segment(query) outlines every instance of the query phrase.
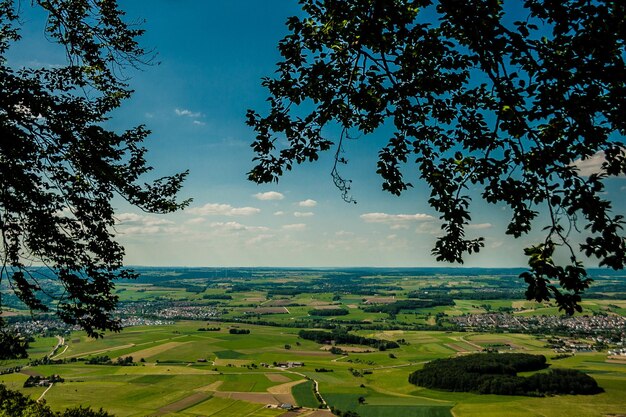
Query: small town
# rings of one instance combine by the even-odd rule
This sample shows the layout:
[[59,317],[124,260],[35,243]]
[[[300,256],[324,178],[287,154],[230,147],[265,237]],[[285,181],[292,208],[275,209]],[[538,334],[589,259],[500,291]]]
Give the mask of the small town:
[[531,316],[523,316],[506,313],[487,313],[483,314],[470,314],[448,318],[451,322],[463,328],[478,331],[502,331],[536,333],[547,333],[555,331],[568,332],[584,335],[589,335],[609,333],[617,337],[623,337],[626,333],[626,318],[616,315],[572,316],[574,317],[564,316],[543,315]]

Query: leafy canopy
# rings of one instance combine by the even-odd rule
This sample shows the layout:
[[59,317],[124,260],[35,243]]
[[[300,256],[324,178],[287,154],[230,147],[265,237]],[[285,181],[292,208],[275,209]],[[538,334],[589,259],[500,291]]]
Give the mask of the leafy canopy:
[[[0,173],[1,283],[9,287],[30,309],[46,311],[52,308],[67,323],[80,325],[92,336],[98,336],[101,330],[120,330],[120,324],[112,315],[117,299],[112,292],[114,280],[136,276],[132,271],[123,268],[124,249],[115,240],[115,221],[112,200],[116,195],[147,212],[160,213],[172,212],[188,204],[175,199],[187,172],[144,183],[141,177],[152,169],[145,160],[146,149],[141,144],[150,132],[142,125],[120,133],[104,128],[108,113],[119,106],[132,92],[122,76],[124,69],[148,63],[152,58],[136,41],[144,31],[123,21],[124,14],[113,0],[35,0],[30,6],[43,8],[48,16],[45,28],[47,38],[65,48],[67,63],[62,66],[27,67],[15,68],[6,61],[7,51],[19,45],[21,22],[18,7],[29,7],[29,2],[2,0],[0,5]],[[15,346],[14,337],[3,331],[0,342]],[[43,285],[48,279],[57,282],[56,286]],[[43,296],[56,301],[45,303]],[[49,268],[31,268],[39,264]],[[50,288],[60,289],[50,293]]]
[[[384,124],[396,130],[379,153],[377,172],[382,178],[382,189],[398,195],[411,186],[402,169],[430,185],[429,204],[440,213],[443,233],[432,251],[438,261],[463,262],[463,255],[481,250],[483,238],[467,239],[464,230],[471,218],[469,188],[480,188],[483,200],[495,204],[505,203],[513,212],[506,233],[517,238],[531,231],[541,211],[550,217],[543,242],[525,249],[530,269],[521,275],[528,284],[527,297],[538,301],[553,299],[567,312],[581,311],[580,295],[591,284],[580,257],[598,258],[600,266],[622,269],[626,258],[622,216],[612,214],[612,205],[603,195],[605,177],[626,174],[626,154],[623,143],[626,130],[626,72],[625,67],[626,3],[610,0],[301,0],[304,17],[292,17],[287,22],[290,32],[278,45],[283,58],[277,65],[277,76],[262,80],[269,93],[270,110],[265,117],[250,109],[247,121],[257,134],[253,145],[257,164],[249,173],[249,179],[259,183],[275,181],[295,164],[317,160],[319,153],[336,146],[335,165],[332,174],[345,199],[349,199],[350,182],[340,176],[336,165],[343,162],[342,141],[354,133],[371,133]],[[603,158],[602,169],[590,176],[582,176],[575,163],[593,156]],[[569,232],[584,228],[585,239],[578,249],[572,245]],[[339,125],[343,133],[333,140],[324,135],[324,126]],[[556,264],[554,254],[560,251],[570,260],[564,265]]]

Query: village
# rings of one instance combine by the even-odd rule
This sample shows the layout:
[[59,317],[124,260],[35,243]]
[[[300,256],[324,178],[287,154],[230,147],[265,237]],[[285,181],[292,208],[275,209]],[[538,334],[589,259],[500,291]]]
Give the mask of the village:
[[523,316],[506,313],[486,313],[484,314],[470,314],[449,318],[451,322],[464,329],[479,331],[492,331],[538,333],[552,333],[556,332],[571,333],[579,335],[609,335],[614,342],[623,340],[626,333],[626,318],[617,315],[571,316],[557,316],[551,315]]

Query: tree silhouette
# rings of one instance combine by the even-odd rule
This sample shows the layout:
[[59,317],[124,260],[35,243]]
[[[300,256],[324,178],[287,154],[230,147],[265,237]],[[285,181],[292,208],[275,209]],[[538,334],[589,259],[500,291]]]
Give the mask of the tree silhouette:
[[[18,15],[19,7],[30,7],[24,3],[2,0],[0,5],[0,172],[1,282],[8,287],[32,310],[53,310],[67,323],[80,325],[90,336],[98,336],[102,330],[120,330],[120,324],[112,315],[117,299],[112,290],[114,280],[135,277],[133,271],[123,268],[124,249],[115,240],[113,198],[117,195],[146,212],[167,213],[185,206],[188,202],[178,202],[175,197],[187,172],[144,183],[141,177],[152,169],[145,160],[146,149],[141,145],[149,132],[143,125],[118,133],[102,127],[110,112],[132,93],[123,76],[124,69],[148,63],[153,57],[136,42],[144,30],[124,22],[122,12],[115,1],[77,0],[35,0],[30,6],[43,8],[48,14],[45,30],[48,39],[63,46],[67,57],[66,65],[59,67],[15,68],[7,63],[6,54],[10,47],[19,45],[21,22]],[[1,331],[0,344],[11,344],[15,338]],[[55,303],[44,303],[43,296],[53,299]],[[56,286],[45,285],[46,280],[55,280]]]
[[[380,149],[377,170],[384,190],[397,195],[411,186],[402,169],[425,181],[431,189],[429,204],[441,214],[443,232],[432,251],[438,261],[463,262],[463,255],[481,250],[483,238],[466,239],[465,228],[471,218],[469,187],[481,189],[481,198],[490,203],[506,204],[513,212],[505,233],[517,238],[531,231],[541,211],[549,216],[543,241],[525,249],[530,269],[521,275],[528,285],[526,298],[541,301],[553,298],[566,313],[581,311],[580,296],[591,283],[580,257],[596,258],[601,266],[622,270],[626,257],[622,215],[613,215],[611,203],[603,195],[605,178],[626,173],[626,154],[623,143],[626,126],[625,64],[626,4],[613,1],[553,0],[302,0],[303,16],[288,19],[289,34],[278,44],[283,60],[277,64],[277,76],[262,80],[269,93],[270,111],[264,116],[249,109],[247,122],[257,133],[253,145],[256,163],[248,178],[259,183],[275,181],[295,164],[316,160],[320,152],[335,148],[335,167],[331,173],[345,200],[350,201],[350,182],[339,175],[338,166],[346,162],[341,144],[347,137],[371,133],[384,124],[395,129],[387,145]],[[582,173],[577,165],[593,156],[602,162],[596,173]],[[583,230],[584,242],[577,249],[571,242],[570,231]],[[324,132],[326,126],[340,126],[342,134],[330,140]],[[563,266],[554,261],[554,253],[564,253],[569,260]]]

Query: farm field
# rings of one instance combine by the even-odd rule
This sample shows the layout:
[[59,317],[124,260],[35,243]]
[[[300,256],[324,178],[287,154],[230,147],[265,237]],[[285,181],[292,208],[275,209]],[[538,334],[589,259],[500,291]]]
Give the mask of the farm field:
[[[391,321],[398,326],[450,326],[448,319],[466,314],[509,313],[522,318],[547,315],[560,315],[558,309],[552,303],[538,303],[524,300],[524,284],[517,276],[520,270],[493,270],[446,268],[434,269],[274,270],[270,269],[224,270],[200,269],[151,269],[144,272],[141,282],[129,284],[118,284],[116,292],[120,298],[121,310],[135,312],[138,305],[145,311],[151,311],[170,303],[208,309],[225,321],[243,321],[251,323],[307,327],[315,327],[315,323],[330,321],[338,323],[387,323]],[[626,315],[626,287],[623,275],[599,270],[590,270],[595,283],[582,305],[584,314],[609,314]],[[393,306],[402,300],[423,303],[419,308],[402,308],[394,310]],[[161,315],[179,319],[190,318],[190,315],[177,315],[171,312]],[[328,311],[342,309],[342,314],[334,315]],[[211,314],[204,310],[205,317]],[[386,305],[391,308],[376,307]]]
[[[44,399],[55,410],[84,404],[103,409],[117,416],[238,416],[332,417],[327,405],[338,414],[350,411],[362,417],[468,417],[509,415],[515,417],[613,417],[623,415],[626,408],[626,357],[607,354],[625,344],[626,285],[622,275],[594,271],[594,286],[583,303],[584,313],[571,318],[562,317],[552,304],[525,301],[517,270],[447,269],[373,269],[333,270],[245,269],[239,270],[150,268],[136,282],[117,284],[116,292],[120,299],[118,312],[127,328],[96,340],[47,320],[32,325],[17,304],[7,318],[38,335],[30,345],[30,359],[0,362],[0,370],[22,365],[20,372],[0,375],[0,383],[36,399]],[[541,397],[503,396],[437,391],[410,384],[407,377],[429,361],[486,350],[546,355],[551,368],[577,369],[592,376],[605,391],[593,396],[566,395]],[[298,335],[302,329],[345,332],[352,335],[351,341],[308,340]],[[58,375],[65,381],[50,386],[23,387],[28,377]],[[118,365],[127,357],[132,357],[132,366]],[[302,407],[296,411],[286,411],[291,406]]]
[[[28,367],[18,374],[0,375],[0,383],[36,398],[42,395],[44,388],[22,388],[27,376],[59,374],[66,382],[56,384],[45,393],[45,400],[55,409],[76,405],[100,407],[118,416],[170,415],[175,416],[277,416],[286,412],[276,407],[285,403],[306,407],[312,413],[317,403],[313,390],[313,381],[317,382],[321,396],[329,405],[343,411],[352,410],[364,417],[406,416],[411,417],[450,417],[502,415],[523,416],[592,416],[603,417],[623,413],[626,394],[626,362],[607,361],[606,353],[580,353],[564,359],[550,360],[552,367],[570,367],[585,371],[596,379],[606,392],[592,396],[557,396],[541,398],[515,397],[443,392],[421,388],[408,383],[408,375],[429,360],[479,351],[482,347],[497,345],[510,346],[509,351],[543,354],[548,358],[555,356],[542,339],[531,335],[433,331],[358,331],[360,335],[389,340],[404,340],[399,348],[381,352],[331,354],[316,342],[298,338],[298,329],[252,325],[180,321],[172,325],[132,327],[98,340],[88,338],[79,331],[67,338],[67,349],[56,359],[67,359],[69,363]],[[136,366],[88,365],[83,360],[104,354],[114,360],[118,357],[132,356]],[[44,353],[46,344],[52,349],[56,340],[47,338],[36,342],[33,355]],[[229,327],[250,330],[249,334],[229,334]],[[283,362],[302,362],[303,366],[280,368]],[[220,327],[219,331],[197,331],[200,326]]]

